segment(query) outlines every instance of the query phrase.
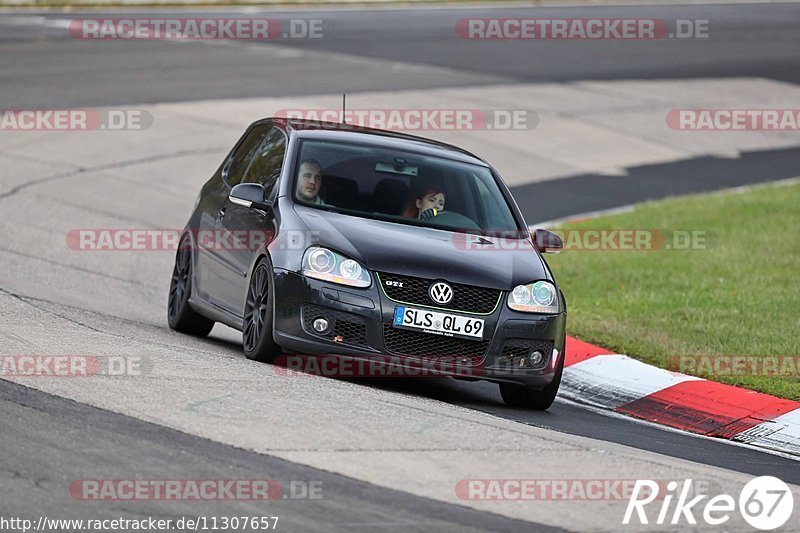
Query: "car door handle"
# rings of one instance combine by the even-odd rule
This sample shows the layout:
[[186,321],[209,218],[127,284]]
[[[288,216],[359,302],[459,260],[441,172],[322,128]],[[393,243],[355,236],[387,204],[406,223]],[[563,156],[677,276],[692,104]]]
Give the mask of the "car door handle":
[[218,212],[218,220],[220,220],[220,221],[224,218],[226,210],[226,207],[222,207]]

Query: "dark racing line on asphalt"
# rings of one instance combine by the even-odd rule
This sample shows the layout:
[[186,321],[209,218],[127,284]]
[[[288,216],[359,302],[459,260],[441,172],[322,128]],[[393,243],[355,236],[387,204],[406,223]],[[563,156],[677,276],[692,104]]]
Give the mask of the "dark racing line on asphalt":
[[[35,520],[41,516],[64,519],[167,518],[174,520],[184,517],[278,516],[278,529],[296,531],[375,530],[394,527],[407,531],[447,530],[496,532],[501,531],[564,531],[556,528],[417,496],[273,457],[244,450],[56,396],[0,379],[0,424],[4,437],[0,476],[4,492],[0,515]],[[288,495],[292,481],[321,487],[322,499],[278,499],[267,502],[234,500],[191,502],[171,500],[95,502],[72,499],[68,488],[72,481],[83,479],[261,479],[276,480]]]

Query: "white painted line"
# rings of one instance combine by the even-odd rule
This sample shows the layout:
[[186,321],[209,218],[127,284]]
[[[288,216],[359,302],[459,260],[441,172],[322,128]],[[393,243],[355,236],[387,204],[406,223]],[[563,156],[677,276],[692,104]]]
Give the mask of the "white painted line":
[[668,432],[677,433],[694,438],[712,441],[716,443],[721,443],[742,448],[754,449],[760,452],[800,462],[800,455],[796,455],[782,452],[778,449],[774,449],[763,447],[755,447],[751,444],[734,440],[723,439],[701,434],[688,432],[688,431],[659,424],[646,420],[630,417],[629,415],[587,404],[564,397],[559,394],[555,402],[573,406],[590,411],[597,414],[617,419],[623,419],[631,423],[643,425],[656,429]]
[[800,455],[800,408],[765,422],[764,422],[734,437],[734,439],[751,445]]
[[615,354],[596,356],[565,368],[561,388],[564,395],[596,406],[613,409],[682,382],[703,380],[699,378],[665,370],[641,362],[624,355]]

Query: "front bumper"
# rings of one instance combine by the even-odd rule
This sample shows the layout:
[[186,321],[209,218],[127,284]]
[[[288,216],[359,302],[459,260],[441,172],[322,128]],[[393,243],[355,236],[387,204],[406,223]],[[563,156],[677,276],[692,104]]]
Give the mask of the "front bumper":
[[[463,341],[426,333],[395,329],[392,325],[395,307],[401,304],[388,298],[378,285],[374,276],[372,286],[364,289],[343,286],[304,277],[294,272],[275,268],[274,273],[275,308],[274,321],[274,340],[284,348],[303,354],[337,354],[362,359],[390,356],[408,362],[429,363],[434,360],[444,364],[436,368],[446,368],[448,375],[522,384],[532,388],[542,388],[551,383],[563,361],[566,317],[564,312],[556,315],[538,315],[516,312],[505,306],[505,292],[498,307],[489,315],[484,315],[484,341]],[[317,334],[311,326],[313,319],[324,315],[334,326],[324,335]],[[545,357],[539,365],[531,366],[524,357],[534,349],[544,352]],[[456,315],[475,316],[468,313],[452,311]],[[425,305],[411,305],[421,309]]]

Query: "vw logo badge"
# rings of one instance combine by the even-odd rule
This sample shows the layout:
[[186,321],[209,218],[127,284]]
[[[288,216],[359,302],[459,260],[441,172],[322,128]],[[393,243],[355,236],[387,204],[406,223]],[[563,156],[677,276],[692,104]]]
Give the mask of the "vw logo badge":
[[429,296],[432,301],[439,304],[447,304],[453,299],[454,293],[452,288],[448,283],[442,282],[436,282],[429,287]]

